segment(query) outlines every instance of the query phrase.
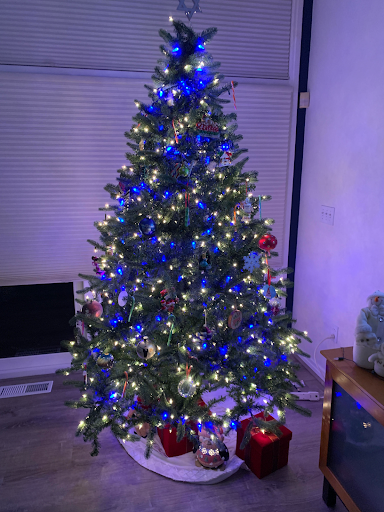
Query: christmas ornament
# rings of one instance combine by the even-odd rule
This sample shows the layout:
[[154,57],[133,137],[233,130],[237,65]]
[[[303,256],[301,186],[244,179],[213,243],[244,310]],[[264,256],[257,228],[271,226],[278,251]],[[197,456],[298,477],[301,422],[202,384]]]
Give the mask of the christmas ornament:
[[275,316],[279,314],[280,310],[280,301],[276,298],[272,298],[269,303],[271,308],[272,315]]
[[184,378],[179,382],[178,387],[178,391],[180,395],[184,398],[189,398],[193,396],[195,394],[196,390],[196,385],[190,376]]
[[128,185],[120,181],[119,180],[118,186],[120,191],[123,196],[129,195],[130,191],[130,189]]
[[141,139],[139,143],[139,150],[142,151],[144,150],[144,146],[145,142],[144,139]]
[[160,292],[161,298],[161,310],[166,311],[172,314],[176,305],[179,301],[179,299],[176,294],[174,286],[169,289],[165,289]]
[[205,325],[204,325],[199,333],[197,333],[197,337],[202,341],[210,341],[212,338],[213,334],[211,329]]
[[92,256],[92,264],[95,268],[94,271],[96,274],[97,275],[103,276],[105,273],[105,271],[101,270],[100,265],[99,267],[100,260],[101,259],[95,256]]
[[217,138],[219,135],[219,125],[209,118],[203,118],[202,120],[196,123],[196,126],[198,134],[211,138]]
[[194,13],[202,13],[201,8],[200,10],[199,1],[201,0],[192,0],[193,2],[193,7],[194,8],[188,9],[185,4],[185,0],[179,0],[179,4],[176,10],[180,10],[184,12],[189,20],[192,18]]
[[203,272],[211,269],[212,268],[211,264],[211,260],[209,251],[204,252],[206,253],[202,253],[199,259],[199,269]]
[[270,234],[264,234],[260,239],[258,243],[260,248],[261,249],[267,252],[274,249],[276,247],[277,243],[277,238]]
[[174,98],[171,90],[168,91],[168,92],[166,101],[168,106],[174,106]]
[[242,219],[243,221],[247,221],[251,220],[251,214],[253,210],[253,208],[250,199],[247,197],[244,201],[240,203],[241,208],[243,212]]
[[82,313],[87,316],[91,317],[95,317],[97,318],[101,317],[101,316],[103,312],[103,308],[101,304],[96,301],[92,301],[83,305],[82,309]]
[[260,263],[259,260],[260,256],[255,252],[253,252],[246,256],[243,257],[244,261],[244,269],[247,270],[252,273],[254,270],[260,267]]
[[214,426],[211,431],[203,427],[199,433],[199,447],[196,453],[197,460],[203,467],[214,469],[220,467],[225,461],[229,459],[229,453],[227,447],[224,445],[220,451],[218,440],[223,444],[224,436],[222,427]]
[[146,337],[143,337],[143,341],[142,339],[136,346],[136,350],[139,357],[146,360],[151,358],[155,355],[156,351],[156,345]]
[[271,285],[270,284],[266,284],[263,288],[263,293],[265,298],[270,299],[274,298],[276,296],[276,292],[275,288]]
[[124,290],[125,291],[121,291],[118,297],[118,302],[119,306],[123,307],[126,305],[128,298],[128,293]]
[[139,223],[139,228],[143,235],[147,236],[151,236],[154,234],[156,227],[155,222],[150,218],[143,218]]
[[177,179],[180,177],[187,178],[190,176],[191,170],[185,162],[181,163],[179,162],[175,162],[177,163],[174,163],[172,168],[171,171],[171,176]]
[[110,368],[113,364],[114,359],[112,355],[111,354],[107,354],[99,353],[99,354],[96,360],[96,363],[99,367],[104,368]]
[[237,329],[240,325],[242,321],[242,313],[240,310],[236,309],[234,309],[230,314],[228,318],[228,326],[232,329]]
[[220,157],[219,166],[220,167],[225,167],[231,165],[231,160],[233,153],[230,151],[226,150],[224,151],[219,151],[218,153]]

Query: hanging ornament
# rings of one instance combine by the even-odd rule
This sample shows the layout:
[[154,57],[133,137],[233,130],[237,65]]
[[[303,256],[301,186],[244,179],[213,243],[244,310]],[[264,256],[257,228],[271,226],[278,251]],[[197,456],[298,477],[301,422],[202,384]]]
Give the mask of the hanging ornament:
[[127,325],[130,326],[132,325],[131,320],[132,315],[135,305],[135,298],[133,293],[132,291],[131,298],[131,306],[130,311],[127,322]]
[[254,270],[260,267],[260,263],[259,261],[260,257],[258,253],[254,252],[252,252],[247,256],[243,256],[244,262],[244,269],[247,270],[252,273]]
[[145,140],[143,139],[141,139],[139,143],[139,149],[140,151],[144,151]]
[[253,211],[253,207],[249,198],[248,196],[244,201],[240,203],[241,208],[243,213],[241,221],[247,221],[251,220],[251,214]]
[[276,292],[275,288],[271,285],[269,284],[265,284],[263,288],[263,293],[265,298],[270,299],[274,298],[276,296]]
[[189,166],[184,162],[180,163],[181,162],[175,162],[172,167],[171,172],[170,171],[171,176],[177,179],[180,177],[187,178],[190,176],[191,170]]
[[192,379],[190,375],[190,372],[191,368],[186,363],[186,377],[181,380],[178,385],[178,391],[180,395],[184,398],[189,398],[193,396],[195,394],[196,390],[196,385]]
[[179,303],[179,299],[176,294],[175,289],[174,287],[170,287],[172,288],[162,290],[160,293],[161,297],[161,310],[166,311],[170,313],[173,313],[175,306]]
[[235,109],[237,110],[236,103],[235,92],[235,88],[234,81],[231,81],[231,85],[233,98],[234,104]]
[[168,336],[167,345],[168,347],[170,344],[173,332],[175,320],[175,316],[172,314],[170,314],[168,318],[168,322],[170,322],[170,331]]
[[280,312],[280,307],[281,305],[279,300],[277,299],[279,298],[274,298],[270,300],[269,304],[271,308],[271,312],[273,316],[277,316]]
[[210,270],[212,268],[210,255],[209,251],[205,251],[207,252],[202,253],[199,259],[199,268],[202,272],[203,273],[206,271]]
[[211,119],[207,117],[206,117],[196,123],[196,128],[199,135],[201,135],[205,137],[214,138],[218,138],[219,136],[219,125],[216,123]]
[[125,197],[125,196],[129,196],[130,190],[129,186],[126,184],[120,181],[119,180],[118,186],[122,196]]
[[146,337],[143,337],[143,341],[142,339],[136,346],[136,349],[138,356],[142,359],[148,360],[154,356],[156,352],[156,345]]
[[156,225],[152,218],[143,218],[139,223],[139,228],[143,235],[148,236],[152,236],[154,233],[156,229]]
[[100,265],[99,267],[100,260],[101,259],[95,256],[92,256],[92,264],[95,268],[94,269],[94,273],[95,271],[96,275],[104,276],[105,275],[105,271],[101,270]]
[[101,316],[103,312],[103,308],[101,304],[96,301],[92,301],[83,305],[82,309],[82,313],[87,316],[91,317],[95,317],[97,318],[101,317]]
[[121,291],[118,297],[118,302],[119,306],[124,307],[126,304],[128,299],[128,295],[127,291],[123,290],[124,291]]
[[191,172],[191,170],[189,166],[184,162],[181,166],[179,171],[179,175],[183,177],[183,178],[187,178],[190,176]]
[[[134,429],[135,433],[144,438],[146,438],[150,430],[150,424],[146,422],[141,422],[141,423],[134,426]],[[135,410],[134,409],[131,409],[122,414],[122,415],[128,419],[134,419],[139,418]]]
[[104,368],[110,368],[113,364],[114,359],[112,355],[108,353],[108,354],[99,353],[99,354],[96,360],[96,363],[99,367]]
[[274,249],[277,245],[277,241],[276,237],[268,233],[261,237],[258,243],[259,247],[263,250],[267,252]]
[[190,195],[188,189],[188,187],[185,193],[185,217],[184,221],[185,227],[189,227],[190,223],[190,213],[189,209]]
[[223,167],[230,166],[233,153],[231,151],[227,150],[222,150],[218,152],[219,156],[220,156],[219,167]]
[[212,339],[213,333],[212,331],[207,325],[206,310],[204,310],[204,312],[205,320],[204,325],[199,333],[196,334],[196,335],[200,340],[201,341],[209,341]]
[[234,309],[230,314],[228,318],[228,324],[229,328],[233,329],[237,329],[240,325],[242,321],[242,313],[240,310],[236,309]]

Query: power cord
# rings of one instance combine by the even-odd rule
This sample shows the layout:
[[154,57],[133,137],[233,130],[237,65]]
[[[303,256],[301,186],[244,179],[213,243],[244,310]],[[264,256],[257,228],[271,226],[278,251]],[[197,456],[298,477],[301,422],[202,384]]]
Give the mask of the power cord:
[[[314,354],[314,358],[317,369],[318,369],[320,373],[323,370],[319,367],[316,356],[318,348],[320,347],[323,342],[329,339],[335,339],[335,335],[333,334],[329,336],[320,341],[315,348]],[[343,354],[344,356],[344,351]]]

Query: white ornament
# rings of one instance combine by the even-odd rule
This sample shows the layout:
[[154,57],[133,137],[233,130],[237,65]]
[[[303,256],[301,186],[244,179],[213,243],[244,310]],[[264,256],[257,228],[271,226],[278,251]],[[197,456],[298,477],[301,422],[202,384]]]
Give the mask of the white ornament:
[[128,293],[125,291],[121,291],[118,297],[118,304],[122,307],[124,307],[126,305],[128,298]]
[[253,252],[246,256],[243,257],[244,261],[244,269],[245,269],[252,273],[255,269],[260,267],[259,259],[260,257],[257,252]]
[[369,369],[374,369],[374,360],[370,361],[370,356],[376,353],[380,346],[384,341],[384,293],[377,291],[368,297],[368,307],[361,309],[360,313],[357,319],[357,324],[355,332],[356,337],[353,352],[353,360],[358,366]]

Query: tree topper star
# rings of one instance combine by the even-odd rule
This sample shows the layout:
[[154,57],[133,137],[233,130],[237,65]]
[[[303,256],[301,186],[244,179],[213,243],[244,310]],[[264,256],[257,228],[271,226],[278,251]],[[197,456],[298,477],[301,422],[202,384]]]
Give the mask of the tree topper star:
[[188,9],[185,4],[185,0],[179,0],[179,4],[177,8],[177,10],[185,11],[184,12],[190,21],[193,16],[193,14],[198,12],[202,14],[202,10],[200,9],[199,2],[201,0],[192,0],[193,2],[193,8]]

